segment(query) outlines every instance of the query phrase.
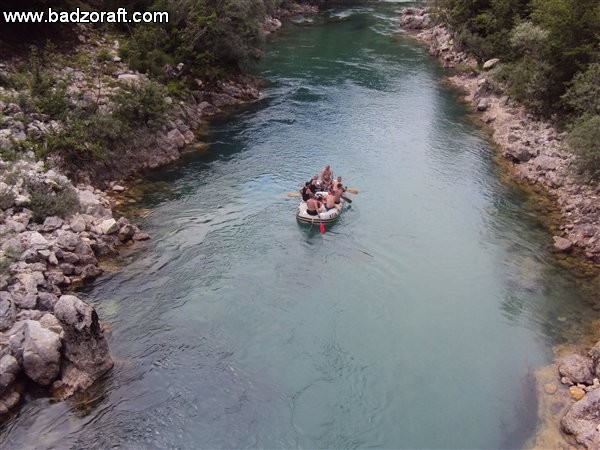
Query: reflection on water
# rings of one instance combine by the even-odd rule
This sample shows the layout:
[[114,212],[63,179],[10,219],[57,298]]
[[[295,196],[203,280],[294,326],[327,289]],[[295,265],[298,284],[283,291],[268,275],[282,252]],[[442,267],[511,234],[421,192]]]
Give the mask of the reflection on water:
[[[153,238],[123,257],[130,262],[121,272],[103,276],[86,294],[111,328],[110,346],[117,363],[109,377],[82,398],[54,405],[43,396],[26,404],[20,415],[7,422],[0,436],[3,448],[26,447],[251,448],[518,448],[536,429],[536,399],[531,393],[531,372],[549,361],[552,345],[564,341],[566,330],[582,317],[598,317],[589,307],[580,281],[570,277],[547,247],[550,240],[523,192],[502,183],[485,137],[469,121],[455,94],[440,86],[441,71],[423,50],[397,38],[396,5],[390,3],[331,11],[316,17],[312,26],[285,25],[269,44],[266,57],[256,71],[269,82],[263,100],[240,111],[234,118],[216,121],[207,132],[208,151],[186,153],[180,163],[150,176],[150,181],[166,183],[169,189],[143,191],[141,204],[151,212],[140,221]],[[326,233],[294,221],[297,200],[286,196],[327,163],[361,194]]]

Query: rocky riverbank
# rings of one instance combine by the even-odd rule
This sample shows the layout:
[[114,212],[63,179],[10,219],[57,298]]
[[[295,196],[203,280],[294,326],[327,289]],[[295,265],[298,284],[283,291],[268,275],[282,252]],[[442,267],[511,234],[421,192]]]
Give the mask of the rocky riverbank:
[[417,39],[427,44],[431,55],[439,58],[444,67],[457,69],[461,72],[450,77],[450,81],[465,93],[465,99],[479,115],[480,120],[489,126],[494,140],[503,155],[512,165],[512,171],[519,180],[538,187],[555,198],[563,216],[563,222],[560,226],[561,233],[553,237],[555,251],[565,252],[578,251],[595,263],[600,261],[600,187],[586,184],[577,178],[572,169],[573,156],[567,151],[562,134],[556,131],[552,124],[534,116],[504,93],[502,87],[493,79],[493,71],[502,62],[496,59],[485,61],[480,71],[475,59],[459,49],[455,49],[454,40],[450,32],[440,25],[434,25],[425,9],[407,8],[402,11],[401,25],[411,31]]
[[[0,161],[0,189],[2,196],[0,207],[0,234],[2,241],[0,248],[0,307],[0,416],[5,415],[19,403],[27,379],[48,388],[56,398],[62,399],[88,387],[110,369],[113,364],[98,316],[93,308],[72,294],[73,289],[103,273],[98,259],[115,255],[119,246],[133,241],[144,240],[149,237],[124,218],[113,219],[107,195],[89,185],[73,186],[67,178],[53,170],[46,170],[43,163],[35,160],[31,153],[16,161]],[[47,214],[60,211],[62,217]],[[113,185],[113,189],[122,189],[117,185]]]
[[[117,256],[119,247],[150,238],[125,218],[114,219],[109,194],[121,193],[127,189],[119,182],[144,169],[154,169],[177,160],[183,148],[196,143],[195,132],[206,118],[217,116],[234,107],[259,99],[258,79],[240,74],[206,83],[196,79],[197,89],[185,100],[176,101],[167,95],[158,100],[168,108],[166,119],[157,130],[145,127],[129,136],[130,142],[121,148],[117,158],[91,158],[73,168],[59,155],[51,155],[42,163],[29,148],[44,136],[57,135],[69,125],[68,121],[56,120],[31,104],[49,100],[51,108],[63,103],[72,108],[98,108],[102,112],[114,110],[115,94],[132,86],[141,89],[152,83],[144,74],[130,70],[118,55],[119,42],[95,39],[84,32],[78,37],[81,45],[69,61],[49,65],[41,76],[54,79],[64,97],[33,98],[33,89],[15,86],[22,75],[18,68],[27,62],[17,59],[0,63],[0,420],[6,417],[20,402],[29,382],[45,387],[57,399],[64,399],[87,388],[111,369],[113,363],[99,318],[95,309],[72,294],[74,290],[103,273],[100,260]],[[269,35],[281,27],[281,19],[298,14],[318,12],[317,6],[302,4],[278,10],[264,20],[264,32]],[[184,66],[183,62],[175,68],[166,67],[175,81]]]
[[[438,58],[445,68],[456,69],[457,73],[449,78],[450,82],[464,93],[464,98],[482,122],[486,124],[501,154],[510,165],[510,172],[518,180],[538,188],[546,194],[555,199],[562,216],[559,234],[553,236],[554,251],[567,253],[576,251],[595,263],[600,262],[600,188],[586,184],[577,178],[571,169],[573,159],[562,140],[563,135],[555,130],[552,124],[534,116],[508,96],[494,79],[493,72],[501,62],[497,58],[486,61],[480,66],[474,58],[457,47],[450,31],[440,25],[436,25],[425,8],[403,8],[401,12],[401,26],[426,45],[431,55]],[[540,415],[544,424],[531,445],[535,448],[568,448],[578,444],[589,449],[600,449],[600,341],[590,349],[572,349],[558,359],[553,365],[543,369],[536,375],[539,381]]]

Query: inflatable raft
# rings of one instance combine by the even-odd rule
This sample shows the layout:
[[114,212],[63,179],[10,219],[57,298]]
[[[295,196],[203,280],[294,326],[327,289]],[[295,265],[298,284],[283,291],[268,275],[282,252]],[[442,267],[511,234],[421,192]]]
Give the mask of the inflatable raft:
[[[296,216],[297,220],[305,223],[316,224],[324,223],[325,224],[334,222],[341,214],[343,207],[344,200],[342,199],[340,204],[335,208],[322,212],[315,216],[311,215],[307,213],[307,206],[306,202],[302,201],[299,205],[297,209]],[[317,192],[317,196],[320,194],[324,196],[328,193],[324,192]]]

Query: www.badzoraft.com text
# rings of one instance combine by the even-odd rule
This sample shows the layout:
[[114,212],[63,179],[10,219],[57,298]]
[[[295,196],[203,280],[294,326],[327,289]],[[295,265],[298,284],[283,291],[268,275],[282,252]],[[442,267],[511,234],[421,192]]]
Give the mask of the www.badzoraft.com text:
[[169,13],[165,11],[141,12],[136,12],[130,13],[124,8],[120,8],[116,11],[84,11],[79,8],[72,11],[56,11],[51,8],[45,11],[3,11],[2,14],[5,23],[109,23],[168,23],[169,19]]

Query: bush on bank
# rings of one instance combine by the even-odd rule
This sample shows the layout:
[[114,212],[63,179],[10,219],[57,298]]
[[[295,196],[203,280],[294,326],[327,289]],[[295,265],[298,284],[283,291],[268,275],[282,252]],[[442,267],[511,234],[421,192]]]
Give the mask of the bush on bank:
[[481,61],[495,57],[500,58],[504,64],[496,72],[500,80],[504,81],[511,95],[538,114],[555,119],[559,126],[564,126],[570,134],[567,141],[578,158],[577,167],[584,173],[596,180],[600,180],[600,171],[593,168],[600,165],[600,145],[593,127],[599,119],[600,61],[599,39],[600,35],[600,0],[485,0],[474,2],[470,0],[434,0],[439,20],[454,31],[456,42],[472,53]]

